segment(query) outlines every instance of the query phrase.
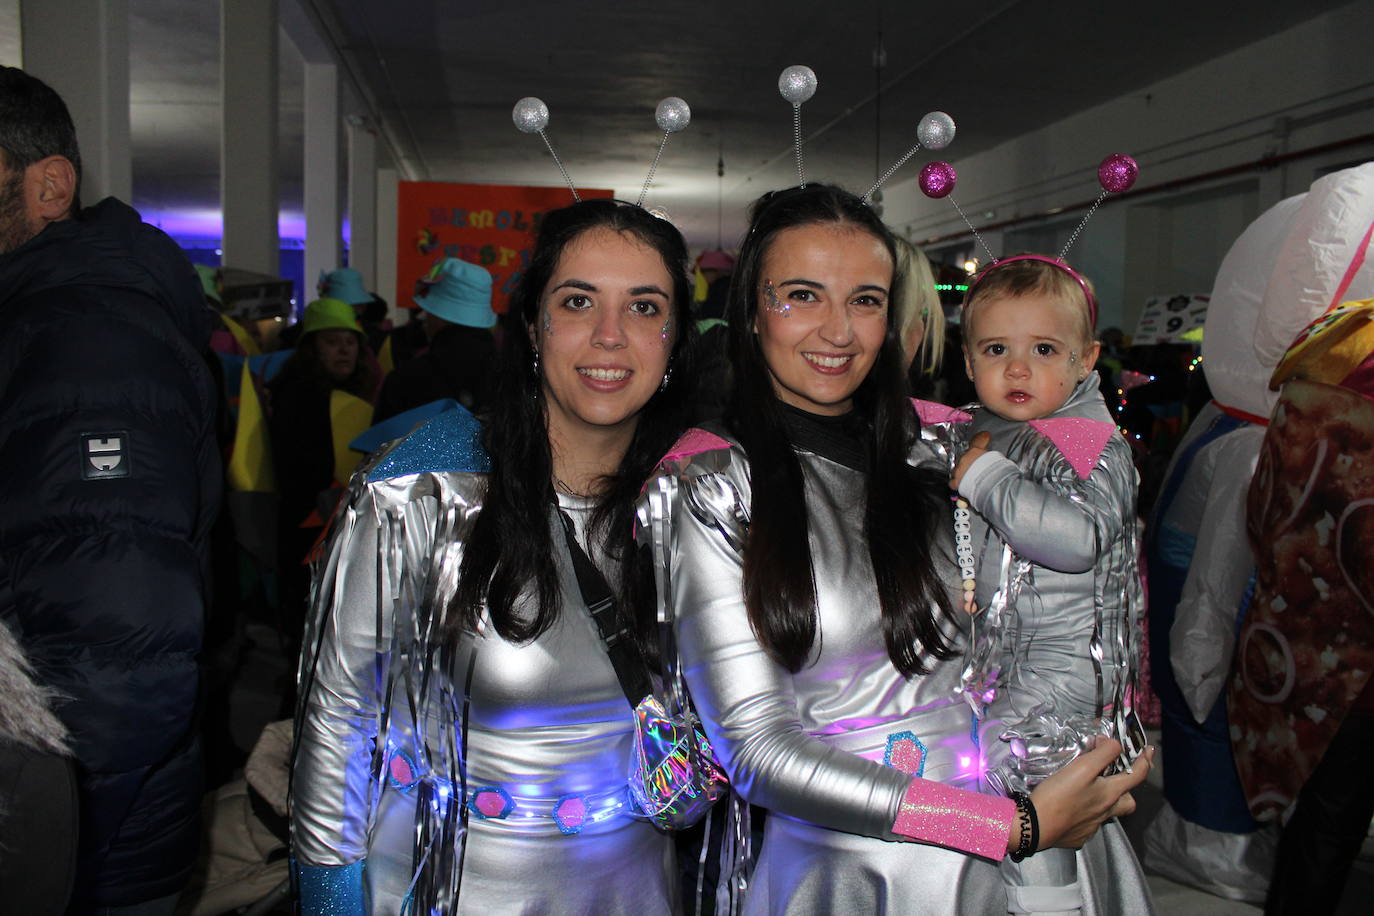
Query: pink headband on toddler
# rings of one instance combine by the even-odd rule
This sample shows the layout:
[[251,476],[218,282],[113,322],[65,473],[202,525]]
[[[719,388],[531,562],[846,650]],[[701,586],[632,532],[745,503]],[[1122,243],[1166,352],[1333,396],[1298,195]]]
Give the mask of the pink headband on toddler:
[[1051,265],[1066,273],[1076,281],[1084,294],[1088,305],[1090,318],[1090,330],[1095,329],[1098,315],[1098,308],[1096,300],[1085,278],[1061,260],[1034,254],[1022,254],[1004,258],[995,262],[983,270],[970,284],[965,296],[962,308],[966,310],[978,286],[996,269],[1010,263],[1020,261],[1037,261]]

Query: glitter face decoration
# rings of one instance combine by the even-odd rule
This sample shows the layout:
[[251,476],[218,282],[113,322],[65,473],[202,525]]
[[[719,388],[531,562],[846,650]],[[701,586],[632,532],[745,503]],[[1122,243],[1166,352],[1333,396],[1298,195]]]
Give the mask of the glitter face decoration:
[[583,232],[567,243],[541,295],[547,320],[539,318],[543,336],[539,343],[543,389],[551,438],[568,434],[569,430],[595,426],[604,434],[612,428],[631,430],[639,413],[658,387],[666,371],[670,351],[662,339],[662,326],[673,315],[673,278],[659,252],[634,237],[600,225]]
[[790,317],[792,313],[790,303],[785,303],[778,297],[776,288],[771,280],[766,279],[763,288],[764,303],[763,307],[766,312],[782,317]]
[[887,298],[893,275],[892,257],[881,239],[864,229],[835,221],[795,225],[777,232],[762,257],[760,277],[781,279],[765,282],[760,294],[753,328],[776,395],[783,402],[807,412],[832,417],[850,411],[854,393],[866,379],[882,347],[888,328]]
[[660,337],[665,346],[669,344],[670,339],[671,317],[666,317],[660,330]]

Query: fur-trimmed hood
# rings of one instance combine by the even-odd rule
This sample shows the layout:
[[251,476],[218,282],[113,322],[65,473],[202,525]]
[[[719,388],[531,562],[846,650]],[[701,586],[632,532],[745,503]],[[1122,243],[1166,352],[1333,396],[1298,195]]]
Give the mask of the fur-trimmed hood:
[[16,744],[26,748],[66,756],[70,755],[69,736],[66,728],[53,712],[51,706],[56,694],[34,681],[32,668],[9,627],[0,620],[0,742]]

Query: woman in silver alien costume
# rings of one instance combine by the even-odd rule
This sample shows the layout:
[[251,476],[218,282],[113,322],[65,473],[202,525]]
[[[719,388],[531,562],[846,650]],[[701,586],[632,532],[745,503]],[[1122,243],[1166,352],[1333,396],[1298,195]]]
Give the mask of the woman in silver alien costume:
[[[970,709],[956,693],[968,620],[952,609],[949,594],[956,586],[945,479],[909,465],[918,423],[903,390],[894,301],[900,301],[891,234],[859,198],[837,188],[815,185],[768,194],[754,205],[729,307],[735,386],[723,426],[689,431],[667,456],[639,502],[640,537],[654,548],[663,615],[675,618],[682,668],[709,737],[738,794],[769,811],[760,858],[751,878],[734,877],[747,913],[858,913],[981,914],[1005,912],[1006,897],[996,863],[1011,851],[1083,844],[1105,818],[1133,809],[1128,793],[1149,770],[1100,778],[1120,747],[1106,740],[1017,801],[977,792],[981,768]],[[1038,812],[1038,845],[1028,828]]]
[[631,817],[626,792],[633,714],[579,587],[564,519],[586,553],[624,595],[635,575],[631,512],[642,482],[682,428],[687,378],[671,369],[687,342],[686,249],[677,229],[639,208],[606,200],[589,200],[545,215],[531,262],[506,313],[499,394],[479,447],[476,423],[463,411],[444,414],[381,454],[355,478],[317,574],[314,614],[302,665],[292,806],[293,842],[306,914],[487,913],[666,913],[674,911],[671,844],[648,823]]

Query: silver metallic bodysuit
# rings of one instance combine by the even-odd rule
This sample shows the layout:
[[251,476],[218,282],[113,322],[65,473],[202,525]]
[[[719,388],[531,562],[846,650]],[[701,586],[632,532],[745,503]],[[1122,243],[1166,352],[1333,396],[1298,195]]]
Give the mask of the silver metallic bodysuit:
[[[750,468],[742,449],[733,444],[664,463],[648,491],[667,479],[671,506],[669,591],[686,681],[709,736],[738,793],[769,811],[761,854],[743,905],[746,913],[851,913],[984,914],[1000,910],[1005,898],[993,862],[935,846],[901,841],[891,830],[911,774],[975,790],[978,784],[978,761],[970,710],[956,694],[959,664],[934,662],[931,675],[907,680],[892,666],[883,640],[876,584],[862,533],[865,498],[864,472],[811,452],[798,450],[806,481],[807,520],[817,594],[817,635],[811,659],[794,675],[769,657],[753,636],[742,597],[742,547],[751,507]],[[946,622],[946,632],[958,647],[963,638],[958,619]],[[952,588],[958,582],[950,558],[938,563]],[[663,528],[641,526],[641,539]]]
[[[999,684],[985,720],[1015,737],[1009,741],[989,740],[986,752],[995,763],[988,775],[993,784],[1026,791],[1074,757],[1095,733],[1120,739],[1129,758],[1144,748],[1144,734],[1132,707],[1141,641],[1142,590],[1139,573],[1135,510],[1137,477],[1127,443],[1116,432],[1099,390],[1097,374],[1091,372],[1050,420],[1088,420],[1111,432],[1087,475],[1075,469],[1058,444],[1030,423],[1004,420],[989,410],[976,408],[963,433],[968,438],[985,431],[991,434],[990,451],[967,470],[959,489],[973,507],[972,530],[975,555],[979,557],[977,588],[978,607],[988,608],[1001,590],[1010,613],[1001,647]],[[994,749],[998,744],[1026,752],[1009,758]],[[1004,544],[1014,554],[1009,568],[1000,563]]]
[[[1001,794],[1011,789],[1027,791],[1077,756],[1098,733],[1118,739],[1123,744],[1122,767],[1145,747],[1145,735],[1133,709],[1143,604],[1136,534],[1136,475],[1128,446],[1117,432],[1099,390],[1098,374],[1090,372],[1046,426],[1002,419],[989,410],[971,407],[972,421],[925,428],[947,470],[977,432],[990,432],[989,451],[967,469],[959,487],[972,508],[972,544],[978,563],[976,596],[980,611],[964,680],[982,710],[980,729],[990,791]],[[1059,849],[1046,850],[1018,865],[1007,860],[1002,867],[1014,906],[1019,898],[1026,908],[1012,912],[1149,912],[1151,904],[1140,868],[1119,824],[1109,821],[1082,853]],[[1058,443],[1043,432],[1060,420]],[[1075,455],[1078,470],[1063,450]]]
[[[321,889],[306,899],[306,912],[396,914],[408,903],[449,913],[672,913],[670,844],[650,824],[627,816],[625,782],[633,732],[631,711],[580,594],[556,511],[550,508],[549,521],[562,588],[563,608],[554,626],[526,645],[512,645],[493,633],[465,636],[450,651],[435,625],[456,586],[465,538],[480,508],[487,477],[477,472],[424,471],[357,478],[318,574],[316,609],[303,669],[304,704],[293,784],[292,834],[304,887]],[[580,527],[587,505],[559,498]],[[462,841],[461,817],[466,802],[468,836]],[[460,764],[466,746],[466,786]],[[451,885],[462,875],[456,902]]]

